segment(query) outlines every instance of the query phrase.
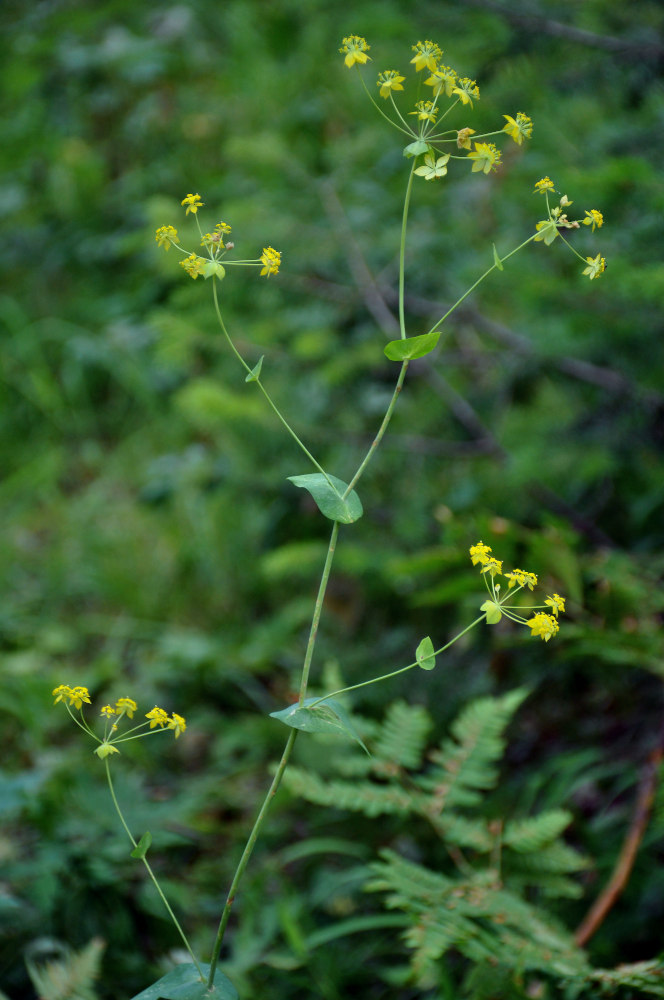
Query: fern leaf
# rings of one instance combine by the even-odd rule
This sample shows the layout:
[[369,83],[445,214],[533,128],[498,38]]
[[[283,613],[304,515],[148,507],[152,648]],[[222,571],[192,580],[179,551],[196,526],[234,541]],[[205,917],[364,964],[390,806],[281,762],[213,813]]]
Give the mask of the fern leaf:
[[627,965],[621,965],[612,970],[595,969],[590,977],[595,982],[614,990],[619,987],[630,987],[651,996],[664,997],[664,961],[658,958],[657,960],[645,961]]
[[502,844],[518,852],[527,853],[538,851],[553,842],[572,821],[572,815],[565,810],[558,809],[545,812],[533,817],[510,821],[505,825],[502,836]]
[[[58,943],[48,942],[34,942],[26,957],[26,966],[30,977],[41,1000],[96,1000],[96,993],[92,984],[99,974],[101,958],[106,944],[100,939],[95,937],[84,948],[77,952],[72,951]],[[50,956],[41,958],[41,954]],[[55,954],[58,958],[49,958]]]
[[467,706],[451,727],[452,739],[445,740],[440,748],[431,755],[435,767],[418,781],[420,787],[433,796],[431,812],[438,815],[446,808],[472,807],[480,803],[483,797],[482,793],[495,787],[498,776],[498,765],[502,757],[505,745],[504,732],[512,717],[529,692],[525,689],[518,689],[501,697],[479,699]]
[[421,766],[424,747],[432,722],[428,713],[422,706],[411,706],[400,700],[391,704],[377,740],[372,749],[376,758],[413,770],[417,769]]
[[313,803],[362,813],[369,817],[392,814],[405,815],[413,811],[413,800],[411,795],[398,787],[367,782],[324,781],[314,774],[304,769],[292,767],[284,775],[283,783],[295,794]]

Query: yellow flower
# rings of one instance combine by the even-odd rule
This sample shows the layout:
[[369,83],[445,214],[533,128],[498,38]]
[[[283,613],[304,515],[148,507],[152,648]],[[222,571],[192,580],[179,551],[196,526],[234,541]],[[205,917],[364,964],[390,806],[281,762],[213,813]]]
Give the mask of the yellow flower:
[[438,110],[431,101],[420,101],[415,104],[416,110],[409,113],[412,115],[418,115],[418,121],[422,120],[434,123],[438,114]]
[[174,730],[175,739],[177,739],[181,733],[185,732],[186,728],[186,723],[183,717],[173,712],[172,716],[168,722],[168,728]]
[[380,96],[387,100],[392,91],[403,91],[402,81],[406,78],[398,74],[396,70],[390,70],[379,73],[377,83],[380,88]]
[[554,185],[548,176],[546,176],[535,183],[534,193],[544,193],[548,191],[554,191]]
[[432,75],[425,81],[425,85],[432,86],[435,98],[444,92],[448,97],[452,95],[452,92],[457,80],[457,74],[455,70],[447,66],[438,66],[432,73]]
[[559,624],[555,617],[538,611],[526,624],[531,628],[531,636],[539,636],[546,642],[559,631]]
[[529,139],[532,133],[532,120],[526,115],[521,112],[518,112],[515,119],[508,115],[502,116],[508,121],[503,129],[518,145],[522,144],[524,138]]
[[371,48],[363,37],[355,35],[350,35],[342,39],[342,46],[339,51],[343,54],[345,53],[345,65],[350,68],[355,64],[364,64],[371,58],[365,53]]
[[263,249],[260,260],[263,265],[259,275],[268,277],[272,274],[277,274],[281,263],[281,253],[269,247]]
[[153,729],[157,726],[163,728],[168,724],[169,720],[168,714],[162,709],[156,706],[149,712],[146,714],[146,718],[150,720],[150,724],[149,728]]
[[155,239],[159,245],[168,251],[173,243],[177,240],[177,230],[173,227],[169,225],[160,227],[156,230]]
[[419,41],[411,47],[416,54],[410,64],[414,64],[417,72],[427,67],[432,73],[436,71],[438,61],[442,56],[443,52],[436,43],[426,39],[424,42]]
[[587,218],[583,220],[583,225],[592,225],[592,231],[594,231],[596,227],[600,229],[603,224],[603,216],[601,212],[595,209],[584,212]]
[[489,554],[492,550],[490,546],[486,545],[481,541],[471,546],[469,550],[473,566],[479,564],[477,563],[483,564],[487,561]]
[[477,131],[469,127],[465,127],[457,131],[457,147],[460,149],[471,149],[471,135]]
[[196,214],[199,208],[203,206],[203,204],[199,194],[193,194],[189,193],[181,202],[182,206],[187,205],[186,214],[192,213]]
[[501,159],[501,154],[497,147],[492,143],[474,143],[475,150],[468,154],[468,158],[474,160],[472,168],[472,172],[477,172],[481,171],[487,174],[499,164]]
[[205,262],[202,258],[193,253],[179,263],[192,278],[195,281],[199,275],[203,273]]
[[527,587],[532,591],[538,580],[536,574],[518,569],[512,571],[505,574],[505,575],[509,582],[509,587],[511,588],[518,584],[521,587]]
[[107,705],[102,707],[100,714],[106,718],[110,718],[116,714],[116,710],[110,705]]
[[502,573],[502,561],[490,556],[483,562],[482,573],[488,573],[493,577]]
[[559,234],[557,226],[560,220],[551,219],[539,221],[536,225],[536,230],[538,234],[534,238],[535,242],[544,241],[547,246],[550,245]]
[[64,701],[65,698],[68,698],[72,690],[69,685],[65,685],[61,684],[53,690],[52,694],[55,698],[54,705],[61,701]]
[[557,618],[560,612],[565,612],[565,599],[556,593],[545,600],[545,604],[551,608],[553,615]]
[[427,180],[432,180],[447,174],[447,163],[451,154],[444,154],[436,159],[435,153],[430,152],[424,155],[424,164],[415,169],[414,173],[423,177]]
[[590,257],[586,257],[586,259],[588,266],[584,269],[582,273],[589,276],[590,280],[592,280],[603,273],[606,267],[606,260],[598,254],[594,259]]
[[458,95],[464,105],[469,103],[472,108],[472,98],[479,99],[480,97],[479,89],[475,81],[466,77],[461,79],[457,80],[457,85],[452,88],[452,94]]
[[119,714],[124,713],[131,719],[134,713],[137,709],[137,705],[135,701],[128,697],[122,697],[116,701],[116,709]]

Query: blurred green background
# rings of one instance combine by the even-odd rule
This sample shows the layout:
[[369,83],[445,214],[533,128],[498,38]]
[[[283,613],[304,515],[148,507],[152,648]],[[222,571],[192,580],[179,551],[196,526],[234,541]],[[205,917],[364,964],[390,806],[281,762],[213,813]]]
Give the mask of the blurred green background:
[[[157,225],[187,230],[179,200],[200,191],[204,229],[229,221],[239,257],[255,258],[268,243],[283,252],[282,272],[268,282],[237,268],[220,287],[228,327],[251,364],[263,354],[266,386],[327,469],[348,479],[377,429],[398,371],[382,352],[395,308],[401,206],[407,172],[400,139],[374,111],[338,51],[343,36],[356,31],[372,44],[368,87],[380,68],[406,69],[415,40],[434,38],[458,72],[478,80],[482,100],[454,126],[490,129],[521,110],[535,121],[532,142],[521,149],[505,139],[503,168],[488,178],[457,162],[443,182],[415,186],[407,260],[408,332],[421,334],[492,262],[491,242],[504,254],[530,234],[544,207],[532,187],[546,173],[582,210],[601,209],[606,226],[575,236],[580,253],[607,257],[607,273],[590,283],[564,246],[531,246],[481,286],[448,323],[436,353],[412,365],[389,437],[361,487],[366,516],[342,534],[316,658],[314,684],[338,677],[348,684],[404,664],[423,634],[441,644],[474,617],[483,593],[466,551],[479,538],[568,598],[569,614],[557,640],[546,646],[508,628],[486,629],[453,650],[439,670],[362,691],[354,706],[376,716],[397,696],[430,707],[440,735],[468,698],[528,684],[534,692],[517,717],[501,796],[506,809],[565,806],[575,813],[570,840],[594,859],[581,900],[567,901],[559,916],[574,928],[607,878],[628,828],[643,763],[662,739],[664,475],[662,156],[664,152],[664,10],[658,2],[355,2],[352,13],[319,0],[196,0],[187,4],[4,0],[0,165],[2,542],[1,546],[0,987],[12,998],[33,996],[21,955],[30,942],[47,935],[80,949],[96,933],[107,942],[100,996],[121,999],[146,986],[179,943],[113,818],[97,760],[49,693],[59,683],[87,685],[100,705],[124,694],[187,716],[186,738],[135,745],[115,769],[132,828],[153,830],[155,863],[201,954],[208,954],[221,902],[284,736],[268,714],[293,698],[329,527],[285,477],[311,471],[225,348],[214,318],[209,283],[192,282],[153,239]],[[404,834],[398,828],[307,807],[282,793],[235,910],[227,967],[246,996],[396,996],[385,970],[404,957],[396,931],[367,934],[307,951],[301,942],[342,915],[380,910],[362,891],[366,860]],[[594,962],[607,965],[655,956],[664,912],[664,795],[660,793],[627,890],[589,946]],[[314,846],[286,859],[283,848],[300,840]],[[339,837],[335,854],[315,841]]]

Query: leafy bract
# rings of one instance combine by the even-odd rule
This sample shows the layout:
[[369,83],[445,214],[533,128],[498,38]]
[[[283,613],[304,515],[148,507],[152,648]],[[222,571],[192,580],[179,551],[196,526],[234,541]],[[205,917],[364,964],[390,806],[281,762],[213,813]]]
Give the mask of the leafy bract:
[[205,279],[206,279],[214,275],[221,280],[225,277],[225,269],[220,262],[210,260],[204,264],[202,273]]
[[498,270],[503,271],[504,267],[496,249],[495,244],[493,244],[493,256],[494,264]]
[[355,729],[346,711],[339,702],[331,698],[321,702],[319,698],[311,697],[304,700],[302,706],[297,703],[277,712],[270,713],[271,717],[275,718],[292,728],[311,733],[331,733],[348,736],[362,747],[368,755],[369,752]]
[[287,477],[295,486],[305,489],[309,492],[323,515],[334,521],[345,523],[352,523],[360,518],[363,513],[363,507],[359,497],[354,490],[344,497],[348,485],[336,477],[319,473]]
[[431,670],[435,668],[436,662],[432,640],[427,635],[419,644],[416,650],[416,658],[417,662],[422,669]]
[[384,347],[384,352],[388,359],[401,362],[420,358],[434,350],[437,345],[440,335],[440,331],[433,331],[426,334],[391,341]]
[[247,375],[244,382],[258,381],[260,377],[264,356],[264,355],[260,357],[258,363],[254,367]]
[[423,140],[419,139],[405,146],[403,155],[408,158],[417,156],[423,153],[430,151],[432,149],[428,143]]
[[[132,1000],[208,1000],[239,1000],[237,991],[230,980],[219,970],[215,971],[213,988],[208,992],[206,981],[202,980],[196,967],[193,963],[186,963],[178,966],[153,984],[132,998]],[[201,964],[201,969],[204,975],[208,976],[210,965]]]
[[502,619],[502,612],[498,604],[491,600],[487,600],[480,606],[480,610],[484,611],[486,616],[486,620],[488,624],[496,624]]
[[145,858],[152,843],[152,834],[147,830],[141,837],[137,845],[130,853],[132,858],[141,859]]

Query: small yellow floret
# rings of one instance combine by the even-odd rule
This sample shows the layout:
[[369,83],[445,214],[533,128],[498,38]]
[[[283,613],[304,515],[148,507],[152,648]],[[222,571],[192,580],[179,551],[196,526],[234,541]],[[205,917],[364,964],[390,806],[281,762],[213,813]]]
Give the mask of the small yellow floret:
[[534,193],[544,193],[548,191],[554,191],[554,185],[550,178],[547,176],[535,183]]
[[199,208],[203,206],[201,198],[199,194],[195,194],[189,193],[181,202],[182,206],[187,206],[186,210],[186,214],[193,213],[191,214],[196,214]]
[[565,612],[565,599],[556,593],[545,600],[545,604],[550,607],[554,616],[557,618],[560,612]]
[[555,617],[541,612],[533,616],[526,624],[530,627],[532,636],[539,636],[546,642],[559,631],[559,624]]
[[157,726],[163,728],[168,724],[169,720],[168,714],[161,708],[156,706],[146,714],[146,718],[150,720],[150,724],[149,728],[153,729]]
[[175,739],[177,739],[181,733],[185,732],[186,728],[186,723],[184,718],[176,713],[173,713],[171,718],[168,723],[168,728],[174,730]]
[[485,564],[492,550],[490,546],[486,545],[481,541],[471,546],[469,550],[471,559],[473,565],[481,564]]
[[128,697],[122,697],[116,701],[116,710],[118,714],[124,713],[131,719],[134,713],[137,709],[137,703],[132,699]]
[[415,66],[417,72],[427,68],[433,73],[436,69],[438,60],[441,58],[443,53],[437,44],[429,40],[423,42],[419,41],[411,47],[416,54],[411,61]]
[[281,261],[281,252],[274,250],[271,246],[263,249],[260,260],[263,265],[259,275],[268,277],[272,274],[278,274]]
[[350,68],[355,64],[364,64],[371,58],[366,54],[370,47],[362,36],[350,35],[342,39],[342,46],[339,51],[345,55],[345,65]]
[[601,212],[595,209],[591,209],[590,211],[586,211],[585,214],[588,217],[583,220],[583,224],[592,226],[592,232],[596,228],[600,228],[603,224],[603,216]]
[[518,569],[514,569],[514,570],[505,574],[505,575],[509,582],[509,587],[511,588],[518,584],[521,587],[528,587],[531,591],[537,585],[538,579],[534,573],[529,572]]

